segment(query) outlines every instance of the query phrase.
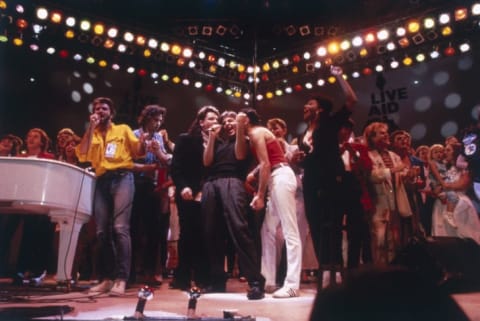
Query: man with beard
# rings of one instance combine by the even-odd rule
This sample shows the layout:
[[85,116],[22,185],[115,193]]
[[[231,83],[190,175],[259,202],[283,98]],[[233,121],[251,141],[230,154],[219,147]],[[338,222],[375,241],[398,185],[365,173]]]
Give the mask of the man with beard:
[[100,96],[93,101],[93,113],[89,116],[90,123],[88,128],[76,150],[79,160],[83,162],[87,161],[91,162],[97,176],[94,200],[94,216],[96,223],[96,232],[99,249],[99,257],[97,262],[98,272],[102,282],[90,289],[91,293],[109,292],[113,296],[123,295],[125,291],[126,281],[129,277],[131,260],[130,218],[134,192],[134,179],[132,171],[134,164],[133,159],[141,157],[145,154],[145,134],[137,138],[129,126],[124,124],[115,124],[111,121],[115,114],[115,109],[112,99]]

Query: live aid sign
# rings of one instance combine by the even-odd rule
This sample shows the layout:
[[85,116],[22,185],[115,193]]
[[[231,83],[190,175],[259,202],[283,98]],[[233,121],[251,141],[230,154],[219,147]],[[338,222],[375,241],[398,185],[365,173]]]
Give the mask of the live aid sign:
[[395,113],[399,112],[400,106],[400,101],[408,99],[407,88],[405,87],[394,89],[388,89],[383,91],[371,93],[370,96],[370,101],[371,105],[369,110],[368,117],[373,117],[386,116]]

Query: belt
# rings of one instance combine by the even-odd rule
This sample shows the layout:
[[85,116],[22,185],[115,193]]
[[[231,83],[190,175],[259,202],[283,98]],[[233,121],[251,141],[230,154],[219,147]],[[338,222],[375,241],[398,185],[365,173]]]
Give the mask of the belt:
[[118,169],[114,170],[108,170],[102,175],[99,177],[106,177],[104,178],[113,177],[118,177],[123,176],[131,172],[130,170],[124,169]]
[[284,167],[289,167],[289,164],[284,162],[280,162],[282,163],[275,164],[275,165],[271,167],[271,172],[272,172],[279,168]]

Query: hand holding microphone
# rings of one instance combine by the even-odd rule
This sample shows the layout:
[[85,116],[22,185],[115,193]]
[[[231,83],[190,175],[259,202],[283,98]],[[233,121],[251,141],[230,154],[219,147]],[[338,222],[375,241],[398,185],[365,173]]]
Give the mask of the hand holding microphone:
[[96,113],[92,113],[90,116],[90,123],[93,128],[95,128],[99,125],[100,121],[100,117]]
[[212,135],[218,135],[218,134],[220,131],[222,127],[220,124],[215,124],[211,126],[208,130],[211,134]]

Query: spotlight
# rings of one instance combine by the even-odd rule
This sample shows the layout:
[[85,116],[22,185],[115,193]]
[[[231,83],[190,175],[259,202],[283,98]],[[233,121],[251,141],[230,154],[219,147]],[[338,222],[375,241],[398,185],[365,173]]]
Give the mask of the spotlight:
[[13,40],[13,44],[16,46],[22,46],[24,42],[23,39],[23,34],[20,32],[19,32],[14,36]]
[[195,64],[195,67],[192,68],[195,69],[196,72],[200,72],[203,71],[203,65],[201,61],[197,61]]
[[454,15],[455,21],[458,21],[466,19],[468,16],[468,10],[465,8],[459,8],[455,10]]
[[135,37],[132,32],[127,31],[127,32],[124,33],[124,35],[123,39],[128,42],[132,42],[133,41]]
[[[0,42],[7,42],[8,40],[8,36],[7,31],[3,31],[5,32],[2,34],[0,34]],[[36,51],[35,49],[34,51]],[[38,48],[37,49],[38,51]]]
[[18,19],[16,22],[17,27],[20,29],[24,29],[28,27],[28,22],[24,19]]
[[107,31],[107,35],[111,38],[113,38],[117,37],[118,33],[118,29],[114,27],[112,27]]
[[399,67],[399,62],[396,60],[392,60],[390,63],[390,67],[393,69],[395,69]]
[[311,33],[310,29],[308,25],[304,25],[299,27],[299,32],[301,36],[305,36],[310,34]]
[[402,61],[402,63],[406,66],[410,66],[413,62],[412,58],[411,58],[408,56],[406,56]]
[[343,55],[340,55],[334,58],[335,64],[339,65],[343,63],[344,63],[345,59]]
[[335,26],[331,26],[331,28],[330,26],[327,32],[328,36],[336,36],[338,32],[338,27]]
[[420,25],[418,21],[414,20],[409,22],[407,28],[410,33],[414,33],[419,31],[420,27]]
[[417,45],[422,43],[426,40],[425,39],[421,33],[418,33],[413,36],[412,37],[412,41]]
[[171,46],[171,50],[170,50],[172,54],[177,55],[177,56],[181,54],[182,50],[183,49],[179,46],[181,45],[174,44]]
[[358,47],[362,45],[363,43],[363,38],[360,36],[355,36],[352,40],[352,45],[356,47]]
[[381,45],[377,47],[377,54],[384,54],[387,50],[386,46],[382,45]]
[[480,3],[476,3],[472,5],[471,12],[472,10],[472,15],[479,15],[480,13]]
[[444,49],[444,54],[447,56],[451,56],[455,55],[455,50],[452,46],[448,46],[448,47]]
[[154,60],[157,61],[163,61],[165,57],[165,54],[162,52],[156,52],[154,56],[153,57]]
[[426,29],[430,29],[435,27],[435,20],[433,18],[429,17],[425,18],[424,22],[424,26]]
[[136,44],[140,46],[144,46],[146,42],[146,40],[145,36],[141,35],[137,35],[136,40]]
[[123,53],[126,52],[127,48],[125,44],[120,43],[117,47],[117,49],[118,51]]
[[202,35],[207,36],[211,36],[213,31],[212,27],[210,26],[203,26],[202,31]]
[[389,31],[387,29],[383,29],[377,32],[377,39],[381,41],[387,40],[389,36]]
[[442,35],[446,37],[446,36],[450,36],[453,32],[452,28],[450,26],[447,26],[443,27],[441,31]]
[[86,20],[82,20],[80,23],[80,29],[84,31],[89,31],[91,26],[91,25],[90,21]]
[[439,20],[440,24],[444,25],[445,24],[449,23],[450,21],[450,15],[447,13],[442,13],[441,15],[440,13]]
[[54,11],[53,13],[52,11],[50,18],[51,22],[58,24],[62,22],[63,14],[58,11]]
[[404,48],[408,47],[410,43],[407,37],[404,37],[400,39],[399,38],[398,42],[401,47]]
[[89,39],[89,35],[85,33],[81,33],[80,35],[79,33],[78,40],[78,41],[82,43],[86,43]]
[[76,19],[73,17],[67,17],[65,21],[66,25],[69,27],[74,27],[76,23]]
[[235,79],[237,75],[236,71],[232,70],[229,70],[228,73],[228,78],[231,79]]
[[307,63],[306,66],[306,72],[311,73],[315,72],[315,69],[313,64],[311,63]]
[[231,26],[229,30],[230,34],[235,37],[236,36],[240,35],[241,31],[241,30],[238,26],[234,24],[234,25]]
[[296,28],[292,25],[288,25],[290,26],[287,26],[285,30],[288,36],[293,36],[296,32]]
[[217,26],[216,30],[216,34],[220,36],[224,36],[227,31],[227,28],[225,27],[226,26],[221,25]]
[[439,54],[438,48],[434,48],[430,53],[430,58],[435,59],[439,58],[440,56],[440,52]]
[[461,44],[460,44],[459,48],[461,52],[466,52],[470,50],[470,48],[471,48],[469,43],[465,42]]
[[438,39],[438,35],[437,32],[436,32],[432,30],[430,31],[426,34],[426,38],[431,41],[436,39],[437,37]]
[[356,58],[357,57],[355,52],[353,51],[348,51],[346,54],[347,60],[351,62],[355,60]]
[[96,47],[98,47],[103,44],[103,40],[102,38],[98,36],[94,36],[91,40],[91,44]]
[[343,40],[340,44],[340,48],[344,51],[348,50],[351,46],[351,44],[349,40]]
[[321,26],[318,26],[314,27],[314,35],[317,36],[324,36],[325,30],[325,28]]
[[198,35],[199,31],[198,30],[198,26],[188,26],[187,31],[188,29],[188,33],[190,36],[194,36]]
[[99,23],[98,23],[94,25],[93,29],[94,33],[98,35],[102,35],[104,32],[105,28],[103,24]]
[[133,55],[136,51],[135,47],[131,45],[127,45],[126,48],[125,54],[126,53],[128,55]]
[[387,50],[392,51],[396,49],[396,46],[394,42],[392,41],[391,41],[387,43],[386,46]]
[[43,20],[44,20],[48,18],[48,13],[47,9],[46,9],[42,7],[41,7],[37,9],[36,14],[38,19]]
[[426,57],[425,58],[425,54],[421,53],[418,53],[415,57],[415,58],[417,62],[421,62],[425,61]]
[[170,49],[170,45],[168,43],[164,42],[163,41],[160,45],[160,50],[164,52],[168,52]]

